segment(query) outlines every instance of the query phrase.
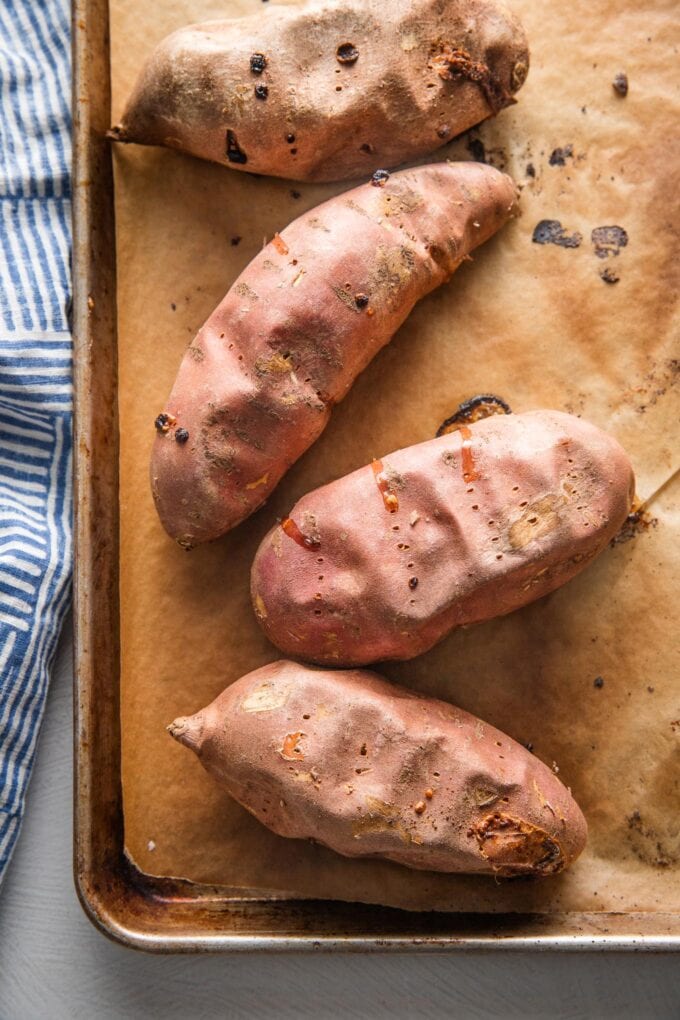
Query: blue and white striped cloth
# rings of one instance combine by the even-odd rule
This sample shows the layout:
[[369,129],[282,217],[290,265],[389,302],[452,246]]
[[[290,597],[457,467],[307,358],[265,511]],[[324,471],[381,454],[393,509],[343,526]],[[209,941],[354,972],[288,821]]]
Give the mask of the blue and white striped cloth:
[[68,320],[70,285],[70,17],[68,0],[0,0],[0,883],[17,839],[44,706],[49,672],[70,595],[72,525],[71,464],[71,343]]

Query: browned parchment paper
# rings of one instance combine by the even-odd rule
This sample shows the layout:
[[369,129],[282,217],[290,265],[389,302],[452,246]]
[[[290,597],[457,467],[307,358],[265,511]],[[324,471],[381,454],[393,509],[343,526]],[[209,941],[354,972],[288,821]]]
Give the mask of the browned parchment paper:
[[[147,477],[154,416],[162,408],[186,343],[267,236],[345,185],[308,186],[242,175],[167,151],[119,147],[115,153],[120,358],[123,780],[127,850],[149,872],[279,894],[373,901],[404,907],[474,911],[641,910],[680,909],[680,848],[677,539],[680,485],[669,482],[680,461],[680,405],[672,387],[679,353],[674,313],[678,268],[672,225],[677,216],[676,92],[678,32],[673,30],[674,2],[514,0],[531,38],[533,67],[516,106],[441,152],[441,158],[469,158],[483,143],[488,159],[510,171],[522,185],[522,213],[444,287],[423,302],[338,408],[325,435],[293,469],[263,511],[223,540],[187,554],[165,537],[153,510]],[[517,411],[544,406],[580,413],[617,435],[634,459],[640,497],[651,497],[652,527],[611,549],[566,588],[508,618],[456,633],[418,661],[385,668],[392,679],[451,700],[532,746],[570,784],[590,823],[589,848],[571,872],[543,883],[506,883],[412,872],[386,862],[345,860],[318,846],[284,840],[268,832],[214,786],[195,758],[164,733],[167,722],[206,704],[231,680],[278,656],[259,631],[248,600],[248,569],[259,539],[302,493],[395,448],[429,438],[460,401],[480,392],[498,393]],[[271,5],[253,0],[112,0],[114,115],[116,119],[142,59],[161,36],[189,21],[256,11],[266,19]],[[531,243],[533,229],[541,219],[559,220],[566,233],[583,237],[579,248]],[[598,259],[591,241],[592,228],[615,225],[630,238],[616,256]],[[610,84],[619,70],[629,77],[629,96],[619,98]],[[606,269],[619,280],[608,284],[599,275]]]

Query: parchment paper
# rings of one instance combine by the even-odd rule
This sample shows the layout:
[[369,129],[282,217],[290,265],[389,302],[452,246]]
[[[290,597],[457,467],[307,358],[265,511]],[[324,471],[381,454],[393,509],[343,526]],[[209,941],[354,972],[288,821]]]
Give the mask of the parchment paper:
[[[116,148],[121,461],[122,751],[126,843],[130,855],[145,872],[278,894],[370,901],[404,907],[473,911],[672,910],[680,908],[680,849],[677,536],[680,485],[669,482],[680,461],[677,323],[673,321],[679,273],[672,223],[677,221],[677,123],[675,3],[515,1],[532,45],[532,68],[517,105],[440,152],[443,159],[485,155],[522,183],[522,214],[462,267],[449,285],[425,299],[335,412],[331,425],[256,516],[217,543],[185,553],[165,536],[153,510],[147,475],[154,416],[162,409],[186,344],[250,258],[291,219],[347,185],[308,186],[243,175],[159,149]],[[496,884],[491,880],[417,873],[389,863],[345,860],[318,846],[275,837],[217,789],[193,756],[170,739],[163,727],[177,715],[196,711],[236,677],[278,656],[259,631],[247,597],[250,561],[264,532],[304,492],[391,450],[429,438],[460,401],[480,392],[498,393],[517,411],[546,406],[581,414],[615,434],[634,458],[640,497],[651,498],[652,525],[612,548],[564,589],[510,617],[456,633],[414,662],[384,667],[388,677],[459,704],[532,747],[572,788],[590,823],[589,848],[570,872],[553,880]],[[256,0],[113,0],[112,9],[114,120],[143,58],[162,35],[190,21],[255,11],[265,19],[272,5]],[[614,255],[599,259],[590,238],[593,228],[616,225],[625,229],[629,242]],[[533,243],[532,234],[540,220],[558,220],[566,235],[581,234],[580,247]],[[629,94],[621,99],[610,84],[620,70],[629,76]],[[619,282],[604,282],[605,269]]]

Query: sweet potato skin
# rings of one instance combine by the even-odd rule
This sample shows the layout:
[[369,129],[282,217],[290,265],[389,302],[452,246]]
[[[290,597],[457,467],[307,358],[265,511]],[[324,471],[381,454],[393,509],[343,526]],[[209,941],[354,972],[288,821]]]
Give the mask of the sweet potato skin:
[[508,736],[448,703],[416,695],[364,670],[328,671],[281,660],[250,673],[226,689],[212,704],[192,717],[176,719],[168,728],[171,735],[195,751],[204,767],[223,788],[266,826],[284,837],[311,838],[346,856],[380,856],[412,868],[444,872],[544,876],[558,873],[576,858],[585,844],[587,828],[583,815],[567,789],[545,765]]
[[511,214],[516,190],[511,179],[486,165],[471,163],[429,165],[397,173],[378,186],[368,183],[332,199],[294,221],[249,264],[188,348],[168,402],[159,417],[151,467],[152,488],[158,513],[168,533],[187,548],[225,533],[260,506],[292,463],[309,447],[327,425],[332,405],[342,399],[359,373],[394,334],[420,298],[447,280],[468,253],[502,226]]
[[120,122],[110,133],[117,140],[169,146],[241,171],[309,181],[343,180],[368,175],[378,167],[392,167],[433,152],[451,138],[507,106],[527,76],[529,57],[525,35],[517,19],[495,0],[392,0],[387,7],[381,0],[341,0],[335,3],[313,3],[297,7],[271,5],[254,16],[189,26],[164,39],[150,56]]
[[[291,526],[284,522],[274,527],[261,543],[252,567],[251,588],[255,613],[269,639],[287,654],[318,663],[353,665],[388,659],[408,659],[428,649],[457,626],[485,621],[512,611],[552,591],[580,572],[606,545],[624,522],[635,491],[631,464],[618,442],[591,424],[561,412],[537,411],[523,414],[491,417],[462,430],[383,457],[378,475],[375,463],[303,496],[289,515],[302,535],[314,537],[313,549],[290,540]],[[399,507],[390,513],[391,497]]]

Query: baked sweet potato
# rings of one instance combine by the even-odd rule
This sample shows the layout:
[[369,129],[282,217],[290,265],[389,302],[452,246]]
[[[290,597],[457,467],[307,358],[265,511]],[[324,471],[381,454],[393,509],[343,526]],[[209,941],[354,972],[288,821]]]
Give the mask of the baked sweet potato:
[[396,452],[306,495],[264,539],[253,563],[251,584],[254,610],[269,639],[287,654],[321,663],[355,665],[386,659],[408,659],[430,648],[454,628],[504,615],[552,591],[581,571],[605,546],[622,525],[634,495],[634,478],[627,455],[613,438],[579,418],[550,410],[529,413],[489,417],[454,433]]
[[359,373],[394,334],[419,299],[447,280],[469,253],[503,225],[511,213],[515,191],[512,179],[488,166],[474,163],[435,164],[384,176],[330,200],[294,221],[250,263],[189,346],[168,402],[156,419],[157,437],[152,455],[152,487],[160,518],[169,534],[186,547],[221,536],[260,506],[291,464],[312,444],[327,424],[333,404],[342,399]]
[[328,671],[281,660],[250,673],[226,689],[211,705],[189,718],[179,718],[168,727],[172,736],[196,752],[205,769],[258,820],[281,836],[313,839],[346,856],[380,856],[415,869],[450,872],[545,876],[559,873],[579,855],[586,841],[586,821],[568,790],[542,762],[505,734],[445,702],[418,696],[367,671]]
[[109,134],[120,141],[169,146],[238,170],[308,181],[340,180],[368,175],[378,167],[392,167],[434,151],[456,135],[506,107],[527,76],[529,58],[525,35],[517,19],[495,0],[349,0],[280,7],[271,4],[250,17],[192,25],[169,36],[151,53],[120,122]]

